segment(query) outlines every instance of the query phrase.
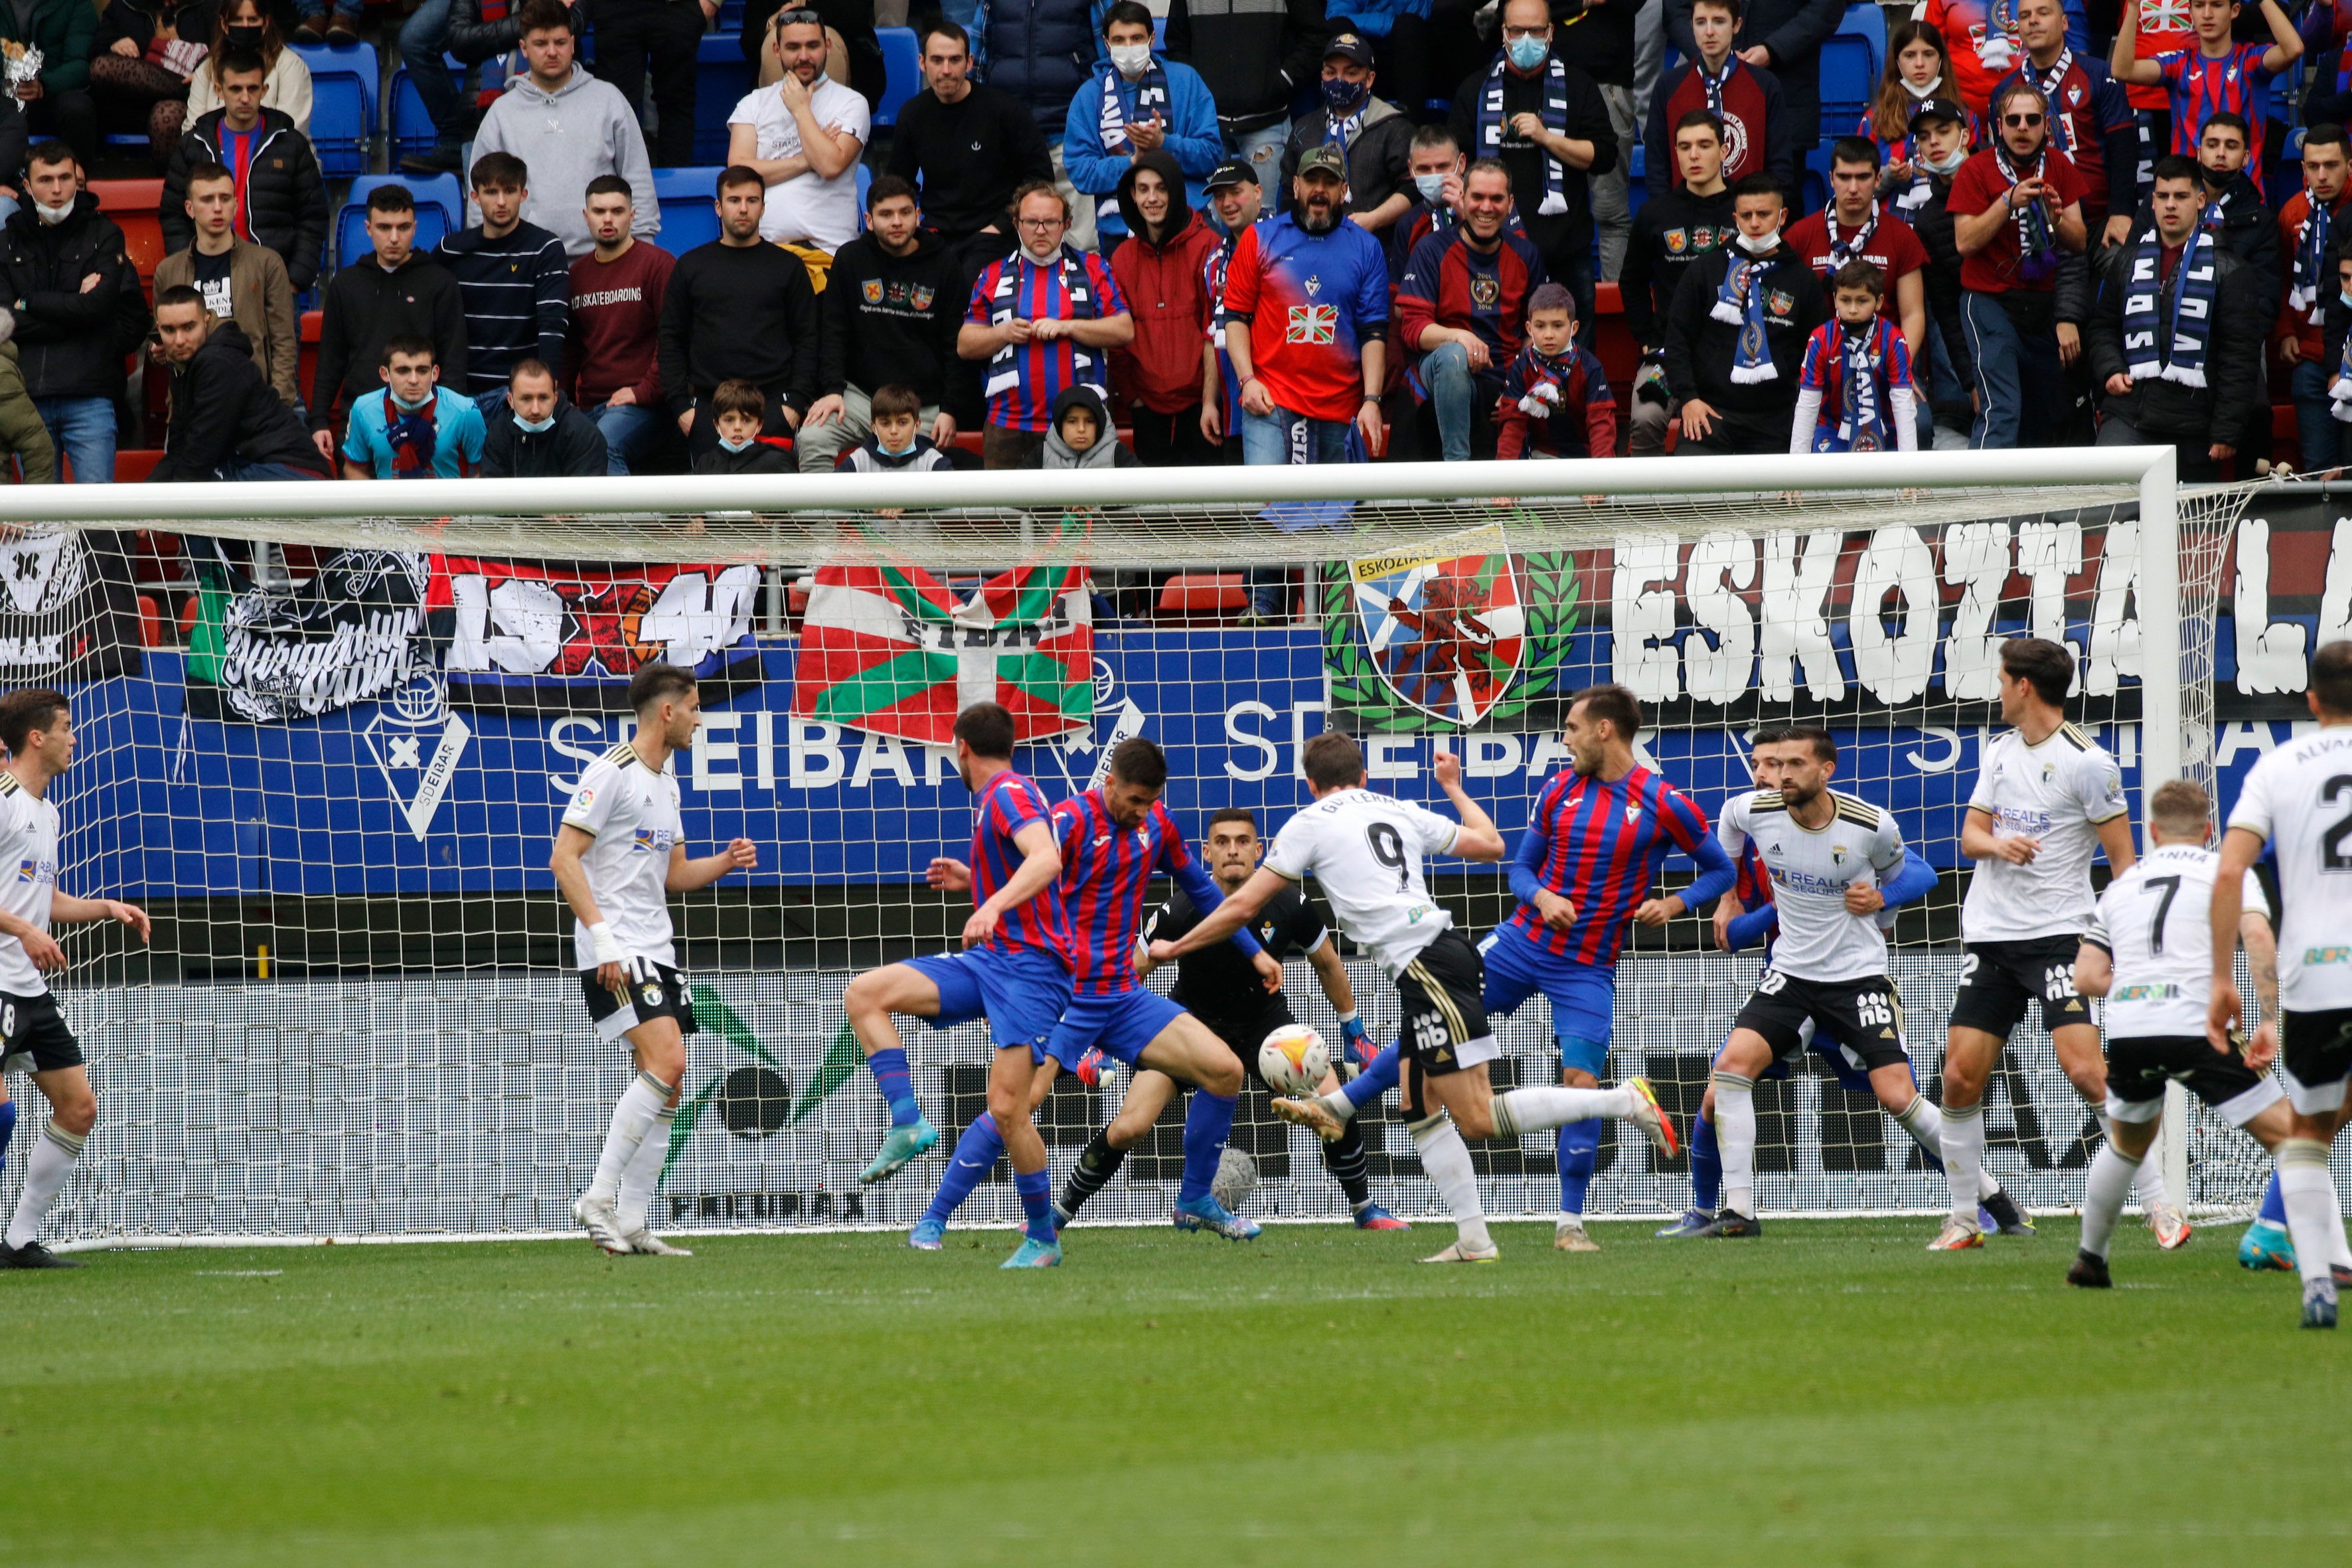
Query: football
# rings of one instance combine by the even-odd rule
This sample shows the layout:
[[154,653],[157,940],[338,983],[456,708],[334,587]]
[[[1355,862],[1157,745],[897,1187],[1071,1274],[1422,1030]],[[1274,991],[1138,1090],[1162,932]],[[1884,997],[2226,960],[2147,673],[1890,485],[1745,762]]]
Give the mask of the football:
[[1319,1033],[1309,1026],[1295,1024],[1276,1029],[1266,1037],[1258,1052],[1259,1075],[1279,1094],[1295,1098],[1315,1094],[1329,1068],[1329,1053]]

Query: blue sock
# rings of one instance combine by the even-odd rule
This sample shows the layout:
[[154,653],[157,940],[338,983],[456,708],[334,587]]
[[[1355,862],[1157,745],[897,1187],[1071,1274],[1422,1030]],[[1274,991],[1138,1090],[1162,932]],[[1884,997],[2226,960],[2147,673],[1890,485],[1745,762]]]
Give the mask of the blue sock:
[[1015,1185],[1024,1212],[1028,1239],[1045,1245],[1053,1245],[1057,1238],[1052,1223],[1050,1203],[1050,1166],[1034,1172],[1014,1173]]
[[903,1047],[892,1047],[873,1052],[867,1058],[867,1063],[889,1108],[894,1127],[912,1126],[920,1118],[919,1108],[912,1089],[910,1071]]
[[[2264,1190],[2258,1214],[2258,1222],[2284,1230],[2287,1223],[2277,1174],[2274,1169]],[[5,1152],[5,1132],[0,1132],[0,1152]]]
[[1599,1119],[1566,1123],[1558,1131],[1557,1155],[1563,1212],[1580,1215],[1584,1209],[1588,1190],[1597,1166],[1597,1152],[1603,1124]]
[[964,1131],[941,1176],[940,1182],[925,1216],[944,1226],[988,1173],[1006,1147],[991,1114],[985,1112]]
[[1397,1045],[1391,1044],[1380,1052],[1364,1070],[1343,1087],[1341,1091],[1359,1110],[1374,1104],[1398,1085],[1400,1079],[1400,1052]]
[[1695,1208],[1711,1212],[1719,1207],[1722,1181],[1721,1157],[1715,1127],[1708,1116],[1701,1115],[1694,1124],[1689,1143]]
[[5,1156],[17,1121],[17,1110],[14,1100],[0,1101],[0,1167],[5,1167]]
[[1184,1161],[1178,1202],[1189,1202],[1209,1194],[1223,1151],[1228,1141],[1236,1107],[1236,1099],[1216,1095],[1203,1089],[1194,1089],[1187,1110],[1183,1135]]

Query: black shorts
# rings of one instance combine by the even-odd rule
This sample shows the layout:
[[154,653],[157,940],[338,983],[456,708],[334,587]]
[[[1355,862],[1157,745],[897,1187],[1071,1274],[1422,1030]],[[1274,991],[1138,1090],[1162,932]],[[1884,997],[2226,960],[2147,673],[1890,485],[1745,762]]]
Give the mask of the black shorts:
[[1259,1069],[1258,1054],[1266,1037],[1276,1030],[1297,1023],[1287,1005],[1275,997],[1275,1005],[1246,1018],[1204,1016],[1196,1009],[1190,1009],[1221,1039],[1241,1062],[1246,1078],[1272,1093],[1281,1093],[1266,1084]]
[[2060,936],[2017,941],[1968,943],[1966,959],[1948,1020],[1950,1026],[1976,1029],[2006,1039],[2025,1016],[2030,1003],[2039,1001],[2043,1028],[2052,1032],[2063,1026],[2092,1024],[2089,1007],[2074,988],[2073,972],[2081,943],[2078,936]]
[[2105,1044],[2107,1076],[2105,1112],[2112,1120],[2131,1122],[2153,1121],[2160,1113],[2166,1084],[2175,1080],[2235,1126],[2242,1126],[2284,1096],[2274,1078],[2252,1070],[2234,1044],[2227,1053],[2218,1051],[2202,1036],[2109,1037]]
[[2296,1111],[2312,1116],[2341,1108],[2347,1074],[2352,1074],[2352,1008],[2303,1013],[2285,1011],[2282,1014],[2280,1059],[2287,1079],[2286,1089]]
[[1484,961],[1473,944],[1459,931],[1448,930],[1408,963],[1396,980],[1402,1005],[1400,1047],[1402,1062],[1415,1069],[1404,1077],[1404,1109],[1409,1119],[1419,1121],[1433,1111],[1421,1100],[1418,1084],[1422,1078],[1444,1076],[1480,1066],[1501,1055],[1483,1006]]
[[66,1023],[52,994],[45,994],[33,996],[0,995],[0,1070],[46,1072],[84,1065],[85,1059],[77,1039]]
[[582,972],[583,996],[601,1039],[618,1040],[630,1030],[655,1018],[675,1018],[682,1037],[697,1034],[698,1027],[685,976],[675,969],[643,957],[625,960],[626,995],[620,994],[599,984],[593,969]]
[[1734,1027],[1748,1029],[1763,1037],[1779,1059],[1799,1056],[1808,1046],[1802,1026],[1810,1019],[1819,1032],[1845,1048],[1868,1071],[1907,1061],[1901,1000],[1895,984],[1885,975],[1842,981],[1809,981],[1769,968],[1736,1017]]

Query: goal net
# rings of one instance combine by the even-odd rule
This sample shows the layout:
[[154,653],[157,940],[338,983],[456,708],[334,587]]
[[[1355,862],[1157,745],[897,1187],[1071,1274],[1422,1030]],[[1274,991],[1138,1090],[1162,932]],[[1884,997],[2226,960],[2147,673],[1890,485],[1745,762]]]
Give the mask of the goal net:
[[[1614,679],[1646,704],[1643,754],[1709,811],[1748,785],[1745,736],[1760,722],[1819,721],[1840,740],[1839,786],[1888,807],[1943,879],[1894,930],[1911,1054],[1931,1094],[1958,967],[1959,815],[1997,715],[1998,643],[2026,632],[2065,641],[2079,659],[2074,718],[2117,757],[2137,814],[2141,778],[2216,775],[2217,679],[2243,662],[2244,629],[2221,647],[2226,565],[2249,489],[2176,490],[2166,453],[2060,453],[1043,474],[5,490],[5,679],[68,691],[82,750],[61,780],[63,888],[142,901],[156,918],[151,948],[108,926],[67,932],[63,1006],[91,1057],[100,1123],[51,1226],[61,1239],[544,1233],[567,1229],[627,1068],[589,1026],[547,852],[583,765],[631,732],[622,692],[642,662],[667,658],[702,678],[707,728],[677,769],[690,853],[747,836],[759,868],[672,903],[700,1025],[655,1221],[675,1230],[911,1224],[959,1131],[985,1107],[986,1032],[900,1021],[939,1149],[880,1187],[856,1183],[888,1118],[842,1017],[843,987],[863,967],[953,947],[969,903],[923,886],[931,857],[966,853],[971,805],[944,742],[958,707],[988,696],[1015,712],[1022,768],[1055,799],[1098,783],[1118,741],[1146,734],[1169,754],[1168,807],[1196,846],[1213,809],[1248,806],[1269,837],[1306,799],[1299,747],[1328,726],[1361,736],[1376,788],[1441,805],[1431,758],[1445,745],[1507,836],[1567,756],[1559,731],[1572,692]],[[1898,1127],[1808,1060],[1759,1092],[1759,1201],[1773,1212],[1936,1211],[1945,1189]],[[1759,956],[1715,952],[1696,916],[1630,940],[1620,970],[1610,1076],[1646,1073],[1684,1128]],[[1989,1094],[1991,1167],[2029,1207],[2075,1204],[2095,1128],[2035,1028],[2021,1029]],[[1264,1219],[1345,1216],[1312,1141],[1248,1090],[1233,1134],[1259,1183],[1244,1207]],[[1686,1168],[1609,1131],[1587,1212],[1667,1215],[1688,1202]],[[1085,1212],[1089,1221],[1163,1221],[1181,1166],[1180,1102]],[[1549,1214],[1559,1202],[1550,1136],[1476,1147],[1492,1214]],[[2252,1144],[2204,1117],[2184,1141],[2192,1205],[2247,1205],[2264,1175]],[[1124,1073],[1097,1090],[1065,1079],[1039,1112],[1058,1178],[1126,1092]],[[1369,1121],[1374,1197],[1408,1216],[1436,1205],[1393,1112]],[[1433,890],[1475,937],[1513,908],[1501,868],[1436,862]],[[1551,1081],[1559,1061],[1540,997],[1500,1025],[1499,1083]],[[1394,988],[1343,946],[1374,1042],[1395,1037]],[[1296,957],[1284,987],[1297,1015],[1338,1045],[1334,1009]],[[961,1219],[1009,1224],[1019,1209],[1001,1166]]]

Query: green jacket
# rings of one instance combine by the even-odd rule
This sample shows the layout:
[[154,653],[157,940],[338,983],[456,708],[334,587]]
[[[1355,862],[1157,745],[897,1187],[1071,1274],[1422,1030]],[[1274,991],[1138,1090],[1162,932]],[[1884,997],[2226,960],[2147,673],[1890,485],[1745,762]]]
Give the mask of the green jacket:
[[16,345],[12,342],[0,342],[0,458],[12,452],[22,459],[24,483],[47,484],[56,481],[56,466],[54,447],[26,385],[19,368]]
[[94,52],[99,14],[89,0],[39,0],[27,37],[19,37],[13,6],[0,2],[0,39],[37,47],[43,52],[44,67],[40,79],[46,91],[56,92],[88,89],[90,81],[89,61]]

